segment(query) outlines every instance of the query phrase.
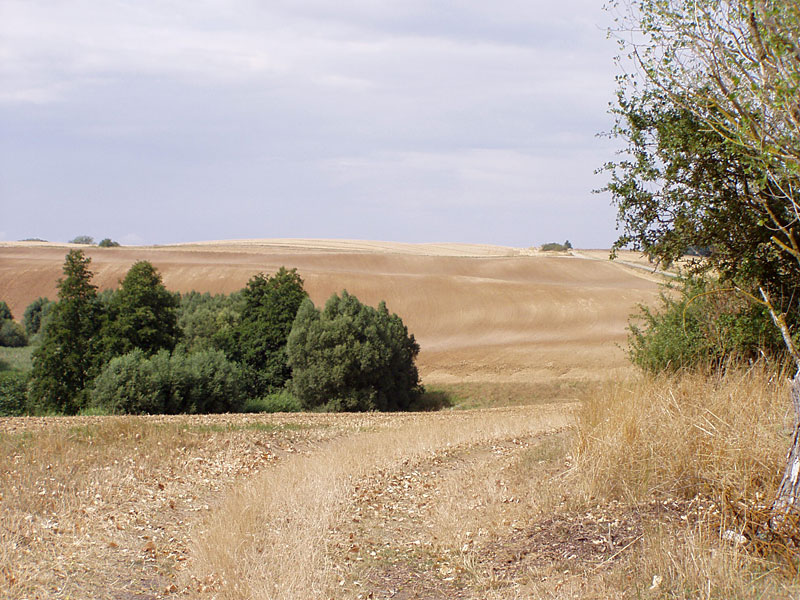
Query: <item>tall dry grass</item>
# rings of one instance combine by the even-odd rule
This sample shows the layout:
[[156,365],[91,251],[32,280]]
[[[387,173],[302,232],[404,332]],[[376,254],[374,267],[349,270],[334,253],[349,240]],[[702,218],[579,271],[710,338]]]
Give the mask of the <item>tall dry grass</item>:
[[583,503],[620,499],[635,505],[657,498],[705,498],[712,508],[695,521],[689,520],[682,525],[663,523],[651,516],[646,522],[641,544],[621,563],[604,578],[607,591],[626,589],[630,597],[711,599],[800,598],[800,579],[780,561],[755,555],[745,547],[723,539],[722,533],[741,525],[724,513],[725,498],[740,498],[749,503],[768,504],[777,489],[791,437],[794,416],[789,399],[789,379],[759,364],[750,368],[730,368],[722,374],[692,373],[645,377],[608,386],[586,401],[580,413],[573,451],[577,462],[573,484]]
[[581,411],[574,452],[580,478],[579,487],[585,498],[613,498],[637,501],[661,494],[690,498],[698,494],[726,491],[751,499],[770,495],[776,488],[789,444],[794,415],[789,400],[788,379],[761,365],[750,368],[733,368],[718,374],[694,373],[642,377],[628,382],[610,384],[586,400]]

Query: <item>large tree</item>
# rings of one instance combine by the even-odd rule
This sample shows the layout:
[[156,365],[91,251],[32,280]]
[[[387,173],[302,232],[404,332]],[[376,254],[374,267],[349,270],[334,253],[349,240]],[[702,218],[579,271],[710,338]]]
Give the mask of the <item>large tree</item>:
[[85,388],[98,372],[101,360],[101,349],[100,334],[102,322],[102,309],[97,298],[97,289],[91,282],[90,259],[80,250],[72,250],[67,254],[63,268],[64,277],[58,280],[58,301],[51,311],[41,344],[33,355],[32,382],[31,391],[33,403],[47,409],[52,408],[72,415],[84,406],[87,398]]
[[[622,0],[611,3],[620,18],[620,44],[636,66],[635,72],[619,77],[623,136],[628,139],[631,163],[624,167],[632,176],[611,181],[621,209],[622,240],[667,257],[685,241],[687,232],[710,232],[713,249],[730,253],[751,264],[729,264],[731,273],[743,270],[770,311],[798,368],[791,396],[798,418],[793,442],[774,509],[778,524],[786,512],[800,508],[800,358],[792,339],[792,320],[786,320],[785,308],[800,279],[800,71],[800,4],[783,0]],[[666,164],[657,152],[673,139],[684,145],[668,151]],[[656,146],[649,146],[639,133],[657,131]],[[682,178],[683,173],[711,178]],[[786,291],[782,299],[776,297],[776,291]],[[684,171],[669,168],[686,164]],[[639,115],[645,118],[644,125],[636,121]]]
[[161,275],[149,261],[138,261],[130,269],[121,283],[120,289],[112,296],[108,309],[108,322],[104,334],[107,357],[122,355],[136,349],[142,350],[145,355],[151,355],[163,349],[171,351],[175,347],[180,335],[177,320],[178,297],[167,290],[162,282]]
[[252,277],[242,292],[242,312],[228,339],[219,340],[229,358],[243,365],[251,396],[257,396],[281,388],[291,376],[291,371],[287,363],[286,343],[300,305],[307,296],[302,279],[295,269],[281,267],[273,276],[267,276],[262,273]]

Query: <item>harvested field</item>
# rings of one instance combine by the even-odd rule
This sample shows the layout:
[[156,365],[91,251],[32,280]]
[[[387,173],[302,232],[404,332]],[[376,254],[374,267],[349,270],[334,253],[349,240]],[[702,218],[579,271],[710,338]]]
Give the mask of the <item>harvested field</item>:
[[[282,265],[298,268],[315,303],[322,303],[333,293],[346,289],[370,305],[386,299],[389,309],[401,316],[422,347],[418,363],[425,384],[500,383],[526,385],[550,381],[581,381],[613,378],[630,371],[619,345],[625,343],[627,318],[639,302],[651,302],[657,295],[659,275],[606,260],[606,251],[581,251],[550,254],[506,247],[452,244],[412,244],[310,240],[256,240],[153,247],[83,248],[91,259],[96,283],[101,289],[115,287],[135,260],[149,260],[161,271],[166,287],[179,291],[231,292],[242,288],[253,273],[274,271]],[[0,243],[0,298],[7,301],[19,319],[28,303],[40,296],[56,297],[56,284],[66,252],[74,246],[39,243]]]

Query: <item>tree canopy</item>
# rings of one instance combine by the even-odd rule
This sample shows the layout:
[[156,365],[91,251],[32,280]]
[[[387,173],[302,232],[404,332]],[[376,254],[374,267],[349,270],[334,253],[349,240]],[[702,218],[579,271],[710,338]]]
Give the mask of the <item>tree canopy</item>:
[[307,409],[358,411],[376,410],[389,411],[408,409],[422,392],[415,360],[419,352],[419,346],[397,314],[390,314],[384,302],[375,308],[365,305],[344,290],[340,296],[334,294],[320,312],[308,298],[301,306],[288,340],[287,352],[292,372],[292,391]]

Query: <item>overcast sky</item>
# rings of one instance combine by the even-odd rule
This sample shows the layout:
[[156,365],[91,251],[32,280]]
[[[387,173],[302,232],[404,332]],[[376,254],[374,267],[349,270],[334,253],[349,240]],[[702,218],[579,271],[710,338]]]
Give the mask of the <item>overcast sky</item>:
[[614,213],[607,196],[590,193],[605,182],[592,172],[613,156],[613,142],[595,136],[611,127],[607,104],[613,99],[616,47],[604,34],[610,19],[601,9],[602,0],[457,0],[262,0],[0,0],[0,240],[36,237],[59,242],[84,234],[135,245],[222,239],[285,237],[351,238],[416,242],[449,241],[525,246],[569,239],[578,247],[609,247],[615,238]]

